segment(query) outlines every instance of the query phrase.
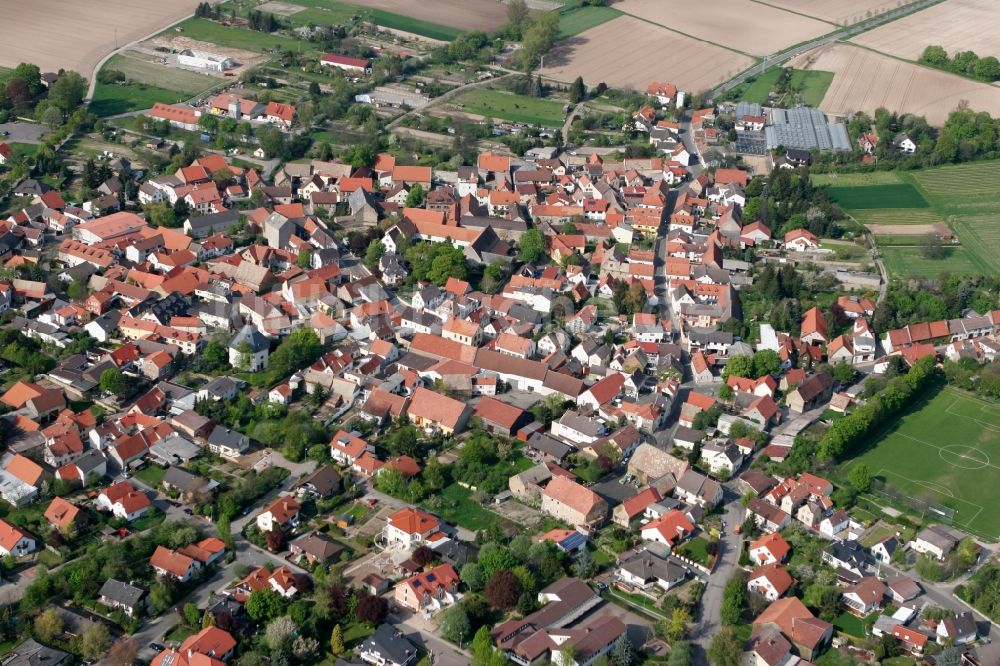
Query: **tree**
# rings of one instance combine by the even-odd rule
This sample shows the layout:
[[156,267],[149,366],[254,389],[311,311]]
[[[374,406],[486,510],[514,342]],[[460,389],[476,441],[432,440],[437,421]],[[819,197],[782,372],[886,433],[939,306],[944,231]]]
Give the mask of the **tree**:
[[303,248],[299,250],[296,263],[298,267],[304,269],[308,269],[310,265],[312,253],[308,248]]
[[143,208],[148,220],[155,226],[170,228],[175,228],[179,226],[176,214],[173,208],[166,202],[157,202],[155,203],[146,204]]
[[541,230],[536,228],[529,230],[522,235],[520,242],[520,258],[527,263],[532,263],[536,262],[545,255],[546,244],[544,236]]
[[521,30],[529,16],[529,9],[525,0],[512,0],[508,5],[506,10],[507,14],[508,23],[518,31]]
[[197,626],[201,618],[201,614],[196,604],[190,602],[184,605],[183,610],[184,619],[187,624],[191,626]]
[[75,71],[64,71],[54,83],[49,87],[48,100],[64,113],[71,113],[81,106],[87,92],[87,80]]
[[485,598],[493,608],[503,610],[514,608],[522,591],[522,586],[516,575],[511,570],[500,570],[493,574],[485,588]]
[[422,567],[424,567],[435,559],[435,552],[427,546],[423,544],[412,552],[411,558],[415,563]]
[[50,642],[62,634],[64,629],[64,622],[61,615],[53,608],[49,608],[44,611],[35,618],[33,626],[35,636],[43,642]]
[[773,375],[779,372],[781,368],[781,359],[777,352],[769,349],[763,349],[756,352],[753,357],[754,373],[754,377],[762,377],[769,374]]
[[115,368],[111,368],[102,372],[100,376],[100,387],[102,391],[110,393],[120,398],[124,396],[128,389],[128,384],[122,372]]
[[682,640],[687,632],[688,625],[691,621],[691,614],[684,606],[678,606],[672,610],[665,629],[667,636],[672,643]]
[[280,530],[273,530],[266,532],[265,536],[267,548],[272,552],[278,552],[283,549],[285,542],[285,537],[284,532]]
[[934,233],[927,233],[920,238],[920,249],[921,253],[925,258],[935,260],[944,258],[948,252],[946,247],[940,237]]
[[265,641],[271,650],[278,650],[283,647],[285,643],[293,634],[296,630],[296,625],[290,616],[285,615],[276,618],[269,622],[265,630]]
[[742,621],[742,612],[746,597],[746,589],[744,581],[740,575],[736,574],[728,580],[724,588],[723,597],[723,601],[720,610],[720,616],[721,620],[724,625],[739,625]]
[[616,666],[632,666],[637,660],[636,648],[626,634],[623,634],[615,640],[610,653],[613,660]]
[[985,81],[995,81],[1000,78],[1000,60],[993,56],[987,56],[980,59],[974,66],[974,73],[976,77]]
[[580,578],[589,578],[594,575],[597,567],[592,554],[588,549],[583,549],[578,555],[574,564],[574,573]]
[[44,112],[41,117],[41,121],[52,130],[56,129],[63,123],[63,113],[57,106],[49,106]]
[[366,595],[359,599],[355,612],[356,617],[360,621],[375,625],[385,616],[388,609],[387,601],[381,597],[373,595]]
[[455,605],[441,613],[438,628],[440,635],[446,640],[459,645],[463,644],[470,634],[471,626],[467,611],[462,605]]
[[346,615],[350,607],[350,600],[351,596],[350,591],[343,583],[335,582],[329,587],[328,596],[328,609],[329,617],[334,620],[339,620]]
[[723,379],[727,379],[731,376],[751,378],[754,374],[754,360],[752,356],[730,356],[723,371]]
[[855,375],[855,370],[853,366],[845,361],[841,361],[834,365],[831,373],[834,379],[842,384],[846,384],[852,381]]
[[374,271],[379,266],[379,261],[385,252],[385,247],[383,243],[377,239],[370,242],[365,252],[364,261],[366,267],[370,270]]
[[245,609],[249,617],[257,622],[266,621],[278,616],[282,609],[282,600],[279,594],[273,590],[269,589],[257,590],[252,592],[245,605]]
[[100,658],[104,654],[111,642],[111,636],[108,628],[103,622],[94,622],[87,627],[80,636],[80,647],[82,655],[87,661],[94,661]]
[[[517,561],[507,548],[494,543],[490,543],[483,546],[478,557],[478,565],[481,567],[483,579],[489,581],[495,573],[502,570],[509,570],[518,565]],[[465,445],[468,447],[469,443]]]
[[919,59],[923,63],[937,67],[946,67],[949,63],[949,57],[947,52],[943,47],[934,45],[928,45],[925,49]]
[[570,101],[575,104],[584,100],[586,96],[586,87],[582,77],[577,77],[570,86],[569,96],[570,94]]
[[336,624],[331,635],[331,652],[336,656],[342,655],[345,651],[345,646],[343,640],[343,633],[340,624]]
[[468,562],[462,568],[460,572],[460,577],[463,583],[469,587],[472,591],[477,592],[483,590],[484,584],[484,578],[480,564],[473,562]]
[[424,190],[421,184],[415,183],[411,188],[407,195],[406,201],[405,203],[406,207],[414,208],[418,208],[422,206],[424,202],[425,196]]
[[714,636],[709,646],[707,654],[711,666],[739,666],[743,652],[743,643],[733,627],[725,627]]
[[132,666],[138,656],[139,646],[135,639],[128,635],[123,635],[112,645],[107,657],[108,662],[113,666]]
[[862,492],[868,491],[871,485],[871,471],[865,463],[858,463],[850,470],[849,477],[849,482],[858,490]]
[[690,666],[692,660],[690,643],[686,641],[680,641],[672,644],[668,659],[667,666]]

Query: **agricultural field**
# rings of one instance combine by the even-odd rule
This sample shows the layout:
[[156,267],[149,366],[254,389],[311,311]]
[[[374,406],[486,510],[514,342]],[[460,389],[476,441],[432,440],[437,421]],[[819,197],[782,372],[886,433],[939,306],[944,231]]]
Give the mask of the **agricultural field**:
[[835,76],[820,106],[825,112],[841,116],[861,110],[871,114],[879,107],[922,115],[932,124],[940,126],[963,99],[974,109],[1000,116],[1000,87],[969,80],[952,74],[903,61],[856,46],[844,44],[833,44],[797,57],[790,64],[795,68],[833,72]]
[[917,189],[908,183],[887,184],[860,186],[830,186],[827,190],[831,199],[843,208],[851,210],[866,209],[884,209],[923,208],[929,205]]
[[924,278],[935,278],[944,273],[960,275],[995,273],[989,266],[982,263],[980,256],[969,248],[964,246],[948,246],[943,257],[931,259],[924,256],[922,249],[913,243],[913,238],[904,238],[903,241],[910,244],[886,246],[879,242],[879,250],[887,270],[892,277],[905,278],[913,276]]
[[205,90],[226,81],[222,78],[175,67],[171,67],[126,55],[116,55],[105,64],[104,68],[123,72],[128,78],[136,81],[153,82],[158,86],[166,89],[185,93],[192,97]]
[[132,0],[106,0],[102,2],[66,2],[62,0],[21,1],[5,3],[4,19],[0,21],[0,66],[14,67],[21,62],[36,63],[42,71],[75,70],[90,80],[99,61],[118,46],[137,40],[193,13],[199,0],[165,0],[137,3]]
[[[712,11],[692,11],[689,0],[621,0],[613,4],[615,8],[631,15],[698,39],[750,55],[763,56],[830,32],[835,28],[827,23],[750,0],[719,0],[712,4]],[[719,16],[739,17],[739,29],[720,29]],[[656,52],[672,55],[677,52],[670,50],[660,50]]]
[[856,187],[873,185],[894,184],[904,182],[897,171],[873,171],[875,172],[852,173],[809,174],[811,182],[816,185],[826,185],[846,187]]
[[796,96],[800,96],[802,104],[818,107],[834,77],[832,72],[796,70],[792,72],[788,87],[789,91],[772,101],[771,95],[775,90],[784,69],[776,67],[734,88],[727,94],[727,98],[764,104],[793,106],[798,100]]
[[942,46],[951,56],[960,51],[972,50],[979,55],[1000,57],[1000,17],[995,0],[946,0],[940,3],[852,38],[854,43],[891,55],[916,61],[928,45]]
[[564,39],[578,34],[621,16],[621,12],[613,8],[605,6],[581,6],[561,14],[559,28],[558,39]]
[[566,117],[563,111],[563,103],[544,99],[538,99],[494,90],[478,89],[463,93],[452,101],[461,107],[462,111],[488,117],[549,127],[561,127]]
[[[650,81],[663,79],[665,72],[661,58],[637,58],[635,54],[670,53],[669,79],[681,89],[696,92],[706,90],[730,78],[754,63],[750,57],[678,33],[630,16],[622,16],[563,41],[546,55],[542,76],[568,82],[580,75],[589,86],[604,82],[611,87],[630,87],[643,91]],[[630,48],[622,48],[621,44],[628,44]]]
[[865,462],[874,477],[884,480],[887,485],[916,499],[949,507],[955,511],[954,525],[993,540],[1000,536],[1000,514],[992,509],[995,502],[994,489],[1000,482],[1000,407],[951,389],[943,389],[901,419],[868,450],[844,464],[845,472],[858,463]]
[[503,26],[507,21],[505,5],[487,0],[356,0],[350,3],[340,3],[333,0],[288,0],[299,5],[333,10],[339,12],[346,6],[356,13],[368,11],[372,20],[385,27],[423,35],[422,30],[428,26],[451,28],[446,34],[440,31],[439,36],[424,35],[436,39],[452,39],[462,32],[476,30],[491,32]]
[[226,48],[237,49],[259,53],[266,53],[277,50],[304,52],[314,48],[307,42],[278,34],[273,34],[236,27],[228,26],[202,18],[192,18],[163,33],[157,39],[180,38],[213,44]]
[[906,0],[902,3],[898,0],[841,0],[834,2],[827,0],[766,0],[765,4],[781,8],[786,10],[803,14],[843,26],[860,22],[871,16],[895,9],[914,0]]
[[954,201],[958,203],[965,202],[970,203],[970,196],[976,199],[991,198],[1000,192],[1000,160],[990,162],[977,162],[958,165],[943,166],[932,169],[913,172],[913,176],[919,186],[925,190],[929,196]]

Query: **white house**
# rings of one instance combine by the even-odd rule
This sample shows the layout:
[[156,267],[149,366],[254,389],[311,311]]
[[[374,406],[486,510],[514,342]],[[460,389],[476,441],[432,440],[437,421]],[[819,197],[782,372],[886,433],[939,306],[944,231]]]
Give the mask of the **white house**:
[[396,544],[405,549],[409,549],[426,541],[431,535],[440,531],[440,522],[432,515],[415,507],[405,507],[389,516],[383,532],[386,544]]
[[269,353],[270,343],[267,337],[262,334],[253,324],[245,324],[230,341],[228,347],[228,359],[231,366],[251,372],[256,372],[266,368]]
[[298,526],[299,512],[302,506],[295,498],[288,496],[279,496],[258,515],[256,521],[257,526],[261,531],[267,532]]
[[98,497],[97,503],[100,508],[110,512],[115,516],[131,522],[145,514],[152,503],[146,494],[137,490],[129,482],[119,482],[103,490]]
[[0,519],[0,556],[5,557],[9,555],[16,557],[20,557],[35,551],[37,547],[37,543],[35,539],[18,528]]
[[747,587],[749,591],[758,593],[770,601],[777,601],[795,582],[785,568],[779,564],[769,564],[757,568],[750,575],[747,582]]
[[942,561],[956,546],[958,542],[956,538],[939,526],[935,525],[931,525],[918,533],[910,545],[913,550],[922,554],[928,554]]

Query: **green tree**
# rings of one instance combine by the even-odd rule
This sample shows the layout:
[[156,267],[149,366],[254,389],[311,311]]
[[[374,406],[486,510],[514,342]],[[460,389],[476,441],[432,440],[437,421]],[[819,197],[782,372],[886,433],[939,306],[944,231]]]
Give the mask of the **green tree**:
[[1000,78],[1000,60],[993,56],[987,56],[980,59],[976,64],[974,68],[974,73],[976,77],[985,81],[995,81]]
[[519,32],[523,27],[529,16],[529,9],[525,0],[512,0],[507,6],[506,10],[508,23]]
[[117,397],[123,397],[128,389],[128,384],[122,372],[115,368],[111,368],[102,372],[100,376],[100,387],[103,392],[111,393]]
[[345,652],[345,648],[342,630],[340,624],[336,624],[331,635],[331,652],[336,656],[340,656]]
[[469,587],[473,592],[478,592],[483,590],[485,583],[481,566],[475,562],[468,562],[461,568],[460,577],[463,583]]
[[849,474],[849,482],[858,490],[862,492],[869,491],[871,484],[871,471],[865,463],[859,463],[854,465]]
[[592,554],[588,549],[583,549],[578,555],[574,564],[574,573],[580,578],[587,579],[594,575],[597,567]]
[[947,52],[943,47],[934,45],[928,45],[925,49],[920,57],[920,62],[937,67],[946,67],[949,63],[949,57]]
[[687,608],[679,606],[672,610],[665,628],[666,634],[672,644],[683,639],[687,632],[688,626],[692,620],[691,615]]
[[54,608],[48,608],[37,616],[34,621],[33,626],[35,636],[43,642],[50,642],[61,635],[64,629],[64,622],[61,615]]
[[178,220],[174,210],[169,203],[165,202],[147,203],[143,208],[149,222],[156,226],[168,228],[175,228],[179,226]]
[[385,252],[385,247],[383,243],[377,239],[370,242],[365,252],[364,263],[368,269],[373,271],[379,266],[379,261]]
[[762,377],[769,374],[773,375],[779,372],[781,368],[781,359],[777,352],[769,349],[757,350],[753,356],[754,377]]
[[680,641],[672,643],[667,662],[668,666],[691,666],[692,659],[691,650],[691,645],[686,641]]
[[308,269],[310,265],[312,253],[308,248],[303,248],[299,250],[297,258],[297,267],[304,269]]
[[450,642],[461,645],[468,639],[471,629],[471,623],[467,612],[462,605],[454,605],[441,613],[438,625],[438,631],[442,637]]
[[201,618],[201,614],[196,604],[189,602],[183,606],[183,612],[186,623],[191,626],[197,626]]
[[48,100],[64,113],[68,114],[80,107],[87,93],[87,80],[75,71],[63,71],[55,82],[49,87]]
[[57,106],[51,105],[42,113],[41,120],[50,130],[56,130],[63,122],[63,113]]
[[724,625],[739,625],[742,621],[742,616],[743,606],[746,600],[746,586],[741,576],[737,574],[728,580],[724,588],[723,595],[723,601],[720,610],[720,616],[721,620]]
[[707,654],[711,666],[740,666],[743,652],[743,643],[733,627],[725,627],[713,637],[708,649]]
[[418,183],[413,185],[407,195],[406,201],[405,203],[406,207],[414,208],[418,208],[423,205],[425,198],[424,190],[421,184]]
[[575,104],[584,100],[586,96],[586,87],[582,77],[577,77],[573,82],[570,87],[569,93],[571,102]]
[[519,564],[506,546],[501,546],[495,543],[488,543],[481,548],[478,560],[484,580],[489,580],[497,571],[512,569]]
[[523,234],[520,241],[520,259],[528,263],[533,263],[538,261],[541,257],[545,256],[546,245],[544,236],[541,230],[533,228]]
[[634,645],[625,633],[615,640],[610,653],[613,660],[616,666],[631,666],[637,662],[638,658]]
[[111,636],[108,628],[103,622],[93,622],[84,630],[80,637],[80,647],[83,658],[89,661],[93,661],[99,659],[109,647],[111,643]]
[[11,78],[18,78],[25,83],[28,91],[32,97],[36,97],[41,94],[43,87],[41,79],[41,73],[38,66],[30,63],[21,63],[12,71]]
[[731,376],[750,378],[754,376],[754,360],[752,356],[730,356],[727,361],[723,373],[723,379],[727,379]]
[[249,617],[257,622],[267,621],[278,616],[281,612],[283,606],[281,597],[278,593],[270,589],[256,590],[252,592],[245,605],[245,609]]

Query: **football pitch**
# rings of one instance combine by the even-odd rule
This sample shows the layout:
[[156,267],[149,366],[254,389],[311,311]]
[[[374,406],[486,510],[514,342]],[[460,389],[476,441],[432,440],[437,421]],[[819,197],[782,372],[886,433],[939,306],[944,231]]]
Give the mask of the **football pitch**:
[[1000,484],[1000,406],[951,389],[942,389],[917,410],[906,415],[871,448],[844,464],[844,472],[861,461],[868,466],[873,477],[883,480],[887,486],[911,498],[935,505],[942,505],[955,511],[953,524],[974,534],[994,540],[1000,537],[1000,513],[995,510]]

